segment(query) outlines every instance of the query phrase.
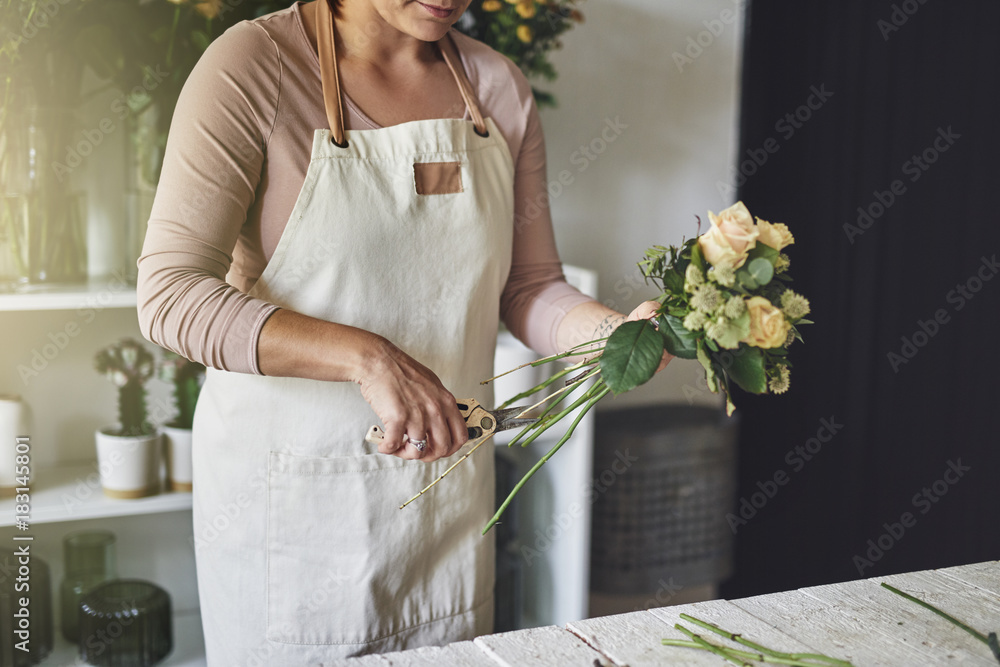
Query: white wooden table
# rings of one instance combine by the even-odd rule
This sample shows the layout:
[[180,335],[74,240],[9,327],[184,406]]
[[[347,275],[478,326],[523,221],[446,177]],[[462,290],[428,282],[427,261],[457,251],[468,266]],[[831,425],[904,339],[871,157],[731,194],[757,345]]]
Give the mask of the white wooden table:
[[[721,657],[695,649],[662,646],[661,638],[686,639],[674,626],[682,612],[707,621],[778,651],[822,653],[861,666],[998,665],[987,646],[935,614],[880,587],[882,581],[934,605],[983,633],[1000,632],[1000,560],[976,564],[833,584],[730,601],[719,600],[640,611],[567,623],[565,627],[551,626],[486,636],[446,646],[355,658],[334,663],[343,667],[574,667],[638,667],[668,665],[719,666],[727,663]],[[726,640],[702,631],[712,642],[730,645]]]

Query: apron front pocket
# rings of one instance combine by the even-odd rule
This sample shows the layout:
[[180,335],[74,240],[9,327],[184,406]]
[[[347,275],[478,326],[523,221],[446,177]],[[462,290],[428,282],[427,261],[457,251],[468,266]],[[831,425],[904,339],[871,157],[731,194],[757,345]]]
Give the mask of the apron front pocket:
[[[470,573],[492,572],[492,541],[478,535],[484,520],[478,512],[469,512],[469,499],[459,497],[483,486],[485,472],[491,488],[492,466],[474,465],[472,456],[434,489],[445,488],[437,499],[428,494],[401,511],[398,505],[435,478],[450,461],[422,464],[384,455],[337,457],[312,457],[273,452],[269,454],[267,528],[267,639],[278,642],[301,644],[364,644],[394,636],[414,627],[468,612],[491,596],[492,576],[465,577]],[[467,479],[450,479],[456,473]]]

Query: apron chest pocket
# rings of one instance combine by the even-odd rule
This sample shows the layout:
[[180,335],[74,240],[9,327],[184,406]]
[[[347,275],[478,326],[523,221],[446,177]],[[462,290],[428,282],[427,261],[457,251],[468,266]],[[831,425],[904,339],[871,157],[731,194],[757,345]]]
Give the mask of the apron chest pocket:
[[[455,540],[454,529],[478,538],[478,531],[468,529],[462,503],[421,503],[426,497],[399,511],[401,501],[424,486],[440,472],[436,466],[380,455],[323,458],[269,453],[267,528],[267,639],[278,642],[301,644],[364,644],[394,635],[418,625],[466,612],[482,600],[482,592],[464,583],[461,574],[482,566],[482,546],[466,538]],[[447,572],[434,564],[449,561]],[[456,488],[477,488],[457,483]]]
[[454,194],[463,192],[460,162],[433,162],[429,163],[413,163],[415,190],[418,195],[429,195]]

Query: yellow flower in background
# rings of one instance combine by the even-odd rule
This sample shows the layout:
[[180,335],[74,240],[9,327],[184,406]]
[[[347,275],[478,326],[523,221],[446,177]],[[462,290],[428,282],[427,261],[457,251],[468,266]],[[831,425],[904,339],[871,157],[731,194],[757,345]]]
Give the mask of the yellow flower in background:
[[218,16],[222,6],[222,0],[202,0],[204,1],[194,3],[194,7],[197,12],[208,19],[213,19]]
[[529,26],[525,25],[519,25],[517,29],[516,33],[519,40],[525,43],[530,43],[533,38],[533,34]]
[[756,217],[758,233],[758,241],[776,250],[781,250],[785,247],[794,243],[794,238],[786,225],[781,223],[772,223]]
[[783,345],[791,328],[783,313],[766,298],[761,296],[754,296],[747,300],[746,306],[750,314],[750,333],[742,342],[755,347],[764,348],[774,348]]
[[[515,7],[516,12],[524,19],[529,19],[535,16],[536,12],[536,5],[534,0],[519,1]],[[530,40],[521,40],[525,42]]]
[[484,0],[482,3],[482,10],[489,12],[494,12],[499,11],[502,7],[502,3],[498,0]]

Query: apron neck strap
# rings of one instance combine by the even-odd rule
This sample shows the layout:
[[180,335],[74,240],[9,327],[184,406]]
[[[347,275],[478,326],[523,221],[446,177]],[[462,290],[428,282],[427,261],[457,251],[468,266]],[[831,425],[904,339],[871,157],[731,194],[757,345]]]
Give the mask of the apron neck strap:
[[[336,52],[333,11],[331,5],[332,0],[318,0],[318,15],[317,42],[324,102],[333,142],[340,147],[347,147]],[[462,67],[460,55],[450,36],[448,34],[436,43],[458,86],[459,90],[472,118],[476,132],[481,136],[488,136],[488,131],[475,92]]]

